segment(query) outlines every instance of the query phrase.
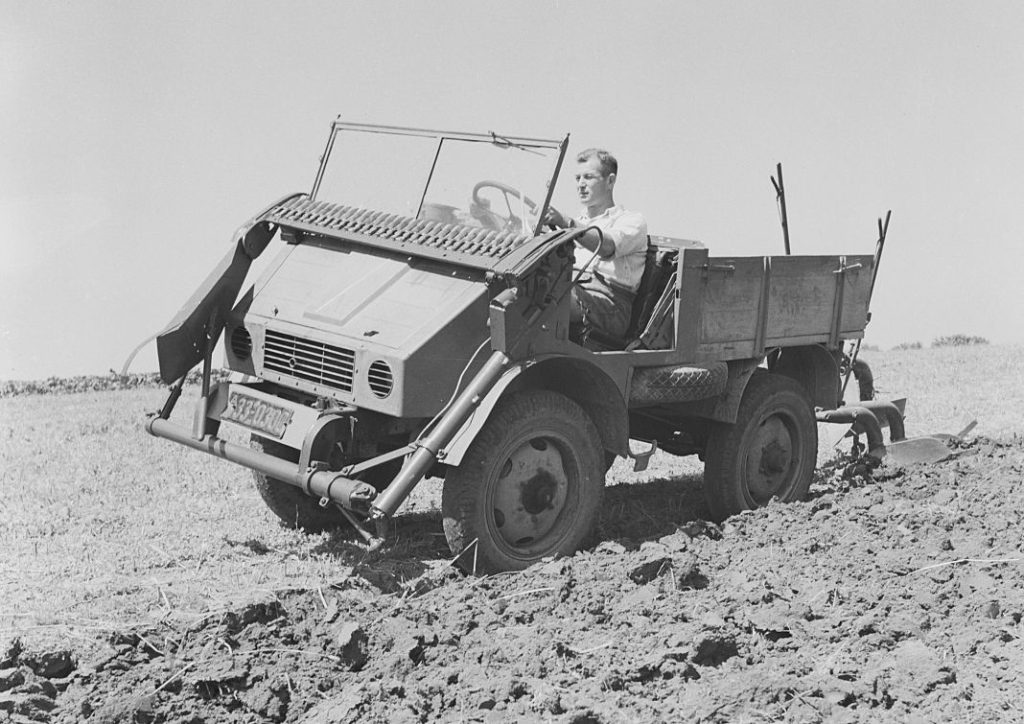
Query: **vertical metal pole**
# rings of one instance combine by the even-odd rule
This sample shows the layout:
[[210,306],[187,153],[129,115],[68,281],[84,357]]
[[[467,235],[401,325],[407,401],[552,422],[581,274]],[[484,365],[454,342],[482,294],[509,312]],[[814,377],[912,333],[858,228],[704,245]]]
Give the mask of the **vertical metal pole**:
[[884,224],[881,218],[878,219],[878,223],[879,237],[877,241],[873,267],[871,285],[869,291],[869,303],[875,283],[887,233],[887,231],[892,211],[888,210],[885,217]]
[[438,141],[434,156],[420,200],[413,218],[418,219],[422,210],[423,205],[430,186],[443,145],[446,139],[442,136]]
[[337,131],[336,125],[332,124],[331,130],[327,144],[323,154],[320,159],[320,164],[318,170],[310,195],[310,199],[316,200],[326,167],[326,165],[334,145]]
[[[887,230],[892,213],[890,208],[887,212],[884,221],[879,217],[878,224],[879,237],[876,243],[871,282],[869,290],[868,301],[869,305],[872,296],[887,233]],[[849,367],[844,378],[841,390],[841,397],[845,397],[845,392],[862,344],[863,339],[858,339],[849,358]],[[870,310],[868,313],[868,319],[870,322]]]
[[773,176],[771,180],[776,191],[777,197],[776,201],[781,210],[781,222],[784,238],[785,252],[787,256],[791,254],[786,203],[781,161],[777,166],[778,181]]
[[539,216],[535,227],[533,231],[534,236],[538,235],[547,209],[550,203],[557,180],[563,163],[569,140],[569,135],[567,134],[559,145],[559,150],[552,176],[549,181],[547,192],[543,203],[538,212]]
[[206,331],[206,348],[203,364],[201,386],[201,395],[196,407],[193,420],[193,437],[197,440],[202,440],[206,435],[208,427],[209,397],[213,354],[219,335],[219,329],[215,335],[215,330],[218,324],[218,309],[215,307],[210,317]]

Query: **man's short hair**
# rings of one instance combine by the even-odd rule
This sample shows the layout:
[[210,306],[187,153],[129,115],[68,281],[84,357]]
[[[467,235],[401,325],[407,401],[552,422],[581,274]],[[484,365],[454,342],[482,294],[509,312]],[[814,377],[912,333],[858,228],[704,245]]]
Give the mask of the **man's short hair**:
[[597,159],[601,167],[602,174],[606,177],[610,174],[617,174],[618,168],[618,163],[616,158],[606,150],[598,148],[589,148],[578,153],[576,160],[579,163],[587,161],[593,158]]

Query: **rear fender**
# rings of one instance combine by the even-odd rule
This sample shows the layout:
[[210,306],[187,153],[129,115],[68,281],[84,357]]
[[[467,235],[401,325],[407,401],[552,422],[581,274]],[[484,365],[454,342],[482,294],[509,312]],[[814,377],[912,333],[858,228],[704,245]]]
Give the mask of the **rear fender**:
[[769,371],[792,378],[802,385],[807,391],[814,406],[826,409],[835,409],[840,403],[840,378],[839,367],[836,360],[830,352],[822,346],[815,345],[782,348],[778,354],[769,356]]
[[473,414],[451,441],[439,454],[439,461],[452,466],[459,466],[467,449],[486,422],[497,403],[505,395],[528,389],[547,389],[563,394],[580,404],[595,423],[604,448],[619,455],[628,455],[628,420],[626,403],[621,392],[610,377],[594,365],[583,360],[564,357],[553,357],[537,361],[516,364],[505,373],[483,399]]

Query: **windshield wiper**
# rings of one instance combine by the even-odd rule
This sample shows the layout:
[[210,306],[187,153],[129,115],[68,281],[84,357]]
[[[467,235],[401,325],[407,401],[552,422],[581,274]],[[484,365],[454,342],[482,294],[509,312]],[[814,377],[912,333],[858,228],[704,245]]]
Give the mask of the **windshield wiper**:
[[503,136],[499,135],[492,131],[487,131],[491,136],[491,143],[496,146],[504,149],[513,148],[544,157],[543,153],[532,148],[518,144]]

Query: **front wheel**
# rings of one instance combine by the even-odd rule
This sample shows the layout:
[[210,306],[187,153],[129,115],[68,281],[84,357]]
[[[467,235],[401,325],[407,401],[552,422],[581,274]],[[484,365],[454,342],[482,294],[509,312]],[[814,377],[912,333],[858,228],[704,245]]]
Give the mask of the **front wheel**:
[[705,456],[704,490],[713,518],[720,520],[738,512],[766,505],[775,497],[785,502],[799,500],[805,496],[812,480],[817,454],[817,427],[812,405],[806,390],[791,378],[757,369],[743,393],[735,424],[716,423],[710,430]]
[[[313,533],[340,527],[346,520],[333,505],[319,506],[319,500],[306,494],[303,490],[286,482],[270,477],[259,471],[253,470],[254,484],[260,496],[269,509],[278,517],[284,526],[294,529],[300,529]],[[299,451],[274,441],[254,435],[251,439],[251,448],[298,463]]]
[[443,526],[450,547],[464,570],[476,574],[521,569],[554,554],[571,554],[584,545],[593,528],[603,492],[605,458],[597,428],[583,409],[574,401],[559,393],[538,390],[517,393],[500,402],[468,449],[459,467],[450,468],[445,478],[442,497]]
[[[285,527],[316,533],[348,525],[344,516],[333,504],[321,506],[319,499],[306,494],[303,490],[286,482],[270,477],[260,471],[252,470],[254,483],[261,498],[267,506],[280,520]],[[402,468],[402,462],[400,458],[369,469],[355,477],[370,484],[379,492],[385,489]],[[253,435],[250,444],[253,449],[296,463],[299,459],[299,451],[275,441]],[[339,469],[344,461],[332,460],[332,469]]]

